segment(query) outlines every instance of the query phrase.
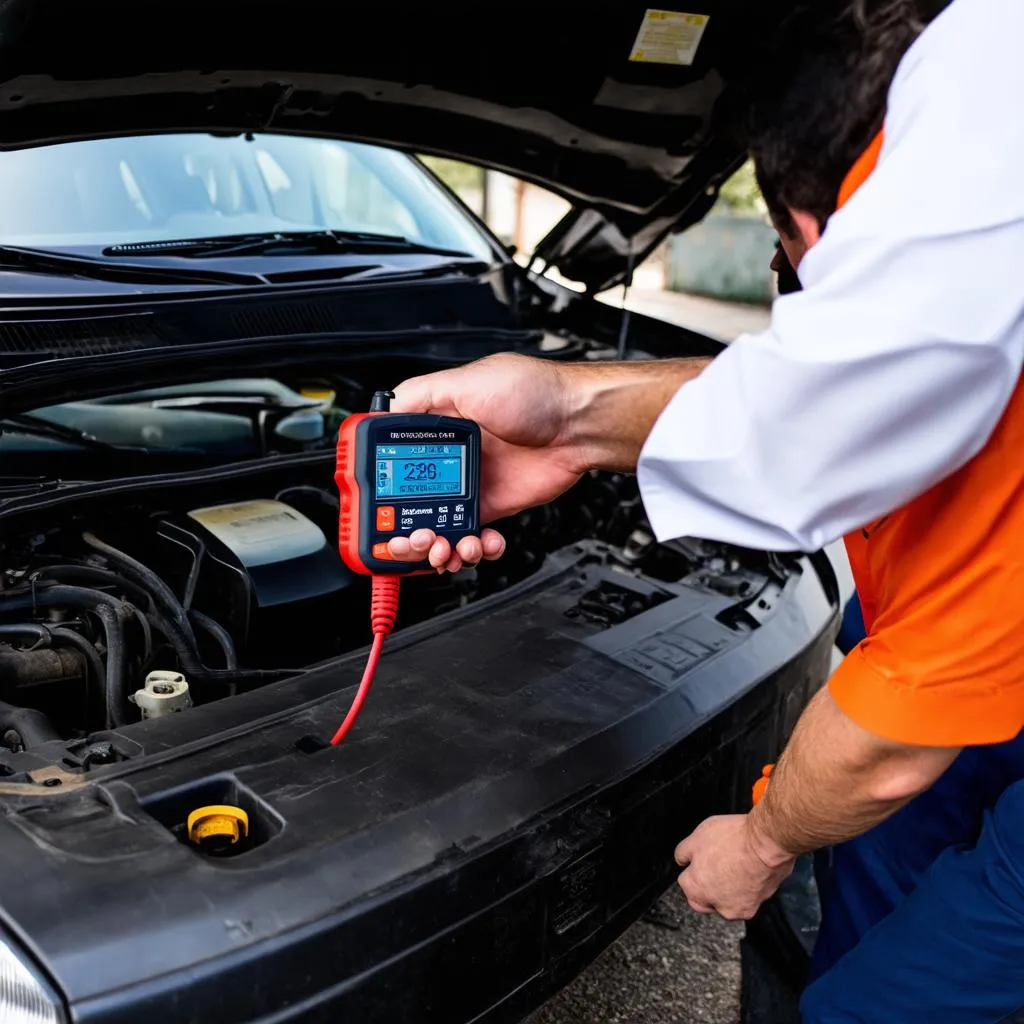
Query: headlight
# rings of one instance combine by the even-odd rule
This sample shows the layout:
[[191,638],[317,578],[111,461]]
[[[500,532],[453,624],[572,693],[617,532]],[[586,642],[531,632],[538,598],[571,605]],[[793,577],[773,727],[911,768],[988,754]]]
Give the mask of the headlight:
[[0,1020],[5,1024],[63,1024],[64,1018],[61,1009],[47,989],[34,975],[7,943],[0,939]]

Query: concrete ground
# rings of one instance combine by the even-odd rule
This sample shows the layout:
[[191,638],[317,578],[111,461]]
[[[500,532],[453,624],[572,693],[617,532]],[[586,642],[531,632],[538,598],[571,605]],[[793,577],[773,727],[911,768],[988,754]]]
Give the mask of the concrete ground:
[[[770,314],[766,307],[733,303],[705,297],[668,291],[659,287],[655,279],[641,280],[639,271],[636,282],[627,297],[627,306],[633,311],[687,327],[727,343],[743,333],[759,332],[768,325]],[[603,300],[614,306],[621,305],[622,291],[618,289],[602,296]]]
[[[573,983],[531,1018],[530,1024],[739,1024],[740,969],[739,946],[744,926],[690,911],[675,886],[664,895],[648,915],[630,929]],[[728,343],[742,333],[758,331],[767,326],[770,315],[766,308],[741,305],[660,290],[656,279],[638,280],[627,298],[630,309],[686,326]],[[852,580],[842,543],[829,547],[844,602],[852,591]],[[605,297],[613,306],[621,303],[621,290]],[[834,664],[842,658],[836,650]]]
[[675,887],[662,897],[645,919],[635,925],[576,980],[531,1018],[529,1024],[738,1024],[740,981],[739,943],[744,926],[714,917],[703,917],[689,910]]

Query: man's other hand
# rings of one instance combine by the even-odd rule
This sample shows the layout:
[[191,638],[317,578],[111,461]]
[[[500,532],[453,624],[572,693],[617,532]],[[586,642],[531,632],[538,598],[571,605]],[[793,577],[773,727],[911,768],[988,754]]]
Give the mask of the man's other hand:
[[706,820],[675,849],[675,860],[682,870],[678,883],[692,909],[702,913],[715,912],[728,920],[746,920],[752,918],[762,902],[773,894],[793,869],[795,858],[774,845],[767,847],[750,826],[749,815],[740,814],[712,817]]

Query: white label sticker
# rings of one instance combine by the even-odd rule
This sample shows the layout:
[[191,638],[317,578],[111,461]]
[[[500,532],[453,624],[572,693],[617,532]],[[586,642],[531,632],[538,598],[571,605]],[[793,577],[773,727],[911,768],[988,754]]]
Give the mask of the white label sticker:
[[692,64],[709,19],[708,15],[649,9],[646,12],[629,58],[631,61],[675,65],[688,65]]

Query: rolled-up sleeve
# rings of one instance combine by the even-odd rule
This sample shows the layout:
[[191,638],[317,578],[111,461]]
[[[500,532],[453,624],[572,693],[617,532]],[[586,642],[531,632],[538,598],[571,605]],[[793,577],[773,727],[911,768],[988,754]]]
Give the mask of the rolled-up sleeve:
[[[769,330],[737,339],[699,377],[683,386],[660,416],[640,456],[638,477],[645,506],[658,539],[690,535],[771,550],[813,550],[902,505],[966,463],[985,445],[1017,385],[1024,348],[1024,195],[1018,179],[1024,162],[1024,120],[1002,109],[998,96],[1024,95],[1024,72],[1002,33],[1024,33],[1024,7],[1008,0],[970,0],[951,6],[999,16],[992,25],[945,23],[936,37],[930,28],[904,61],[892,90],[885,142],[877,170],[832,220],[799,269],[804,290],[776,301]],[[982,58],[998,67],[998,89],[988,65],[975,67]],[[958,71],[944,63],[954,42]]]

